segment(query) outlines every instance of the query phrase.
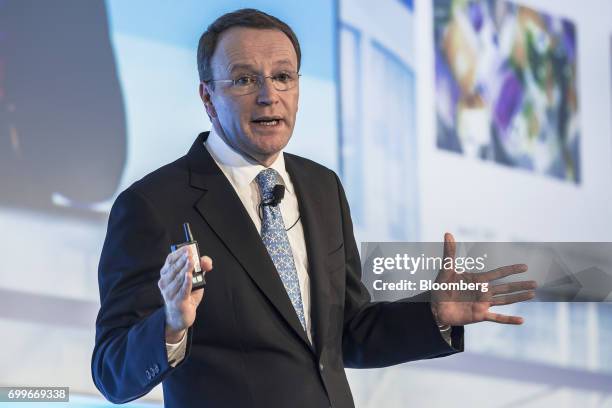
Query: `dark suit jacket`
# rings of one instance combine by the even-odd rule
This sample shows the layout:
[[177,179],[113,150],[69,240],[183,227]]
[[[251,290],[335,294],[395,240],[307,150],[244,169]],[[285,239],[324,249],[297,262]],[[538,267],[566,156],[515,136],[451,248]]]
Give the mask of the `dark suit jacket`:
[[[344,367],[364,368],[383,367],[412,360],[443,356],[462,350],[463,328],[453,328],[453,348],[441,336],[432,316],[429,303],[395,302],[373,303],[361,280],[361,268],[347,201],[339,180],[334,172],[309,160],[285,153],[286,167],[295,187],[305,235],[310,273],[314,348],[309,342],[257,230],[232,187],[202,144],[209,133],[201,133],[187,155],[151,173],[121,193],[112,208],[99,267],[100,308],[92,364],[93,381],[107,399],[118,404],[143,396],[163,380],[165,407],[353,407],[353,402]],[[203,253],[213,258],[214,270],[208,274],[204,298],[198,309],[196,321],[188,331],[186,358],[173,369],[168,363],[165,342],[165,319],[163,298],[157,285],[161,268],[172,244],[184,241],[182,225],[188,221]]]

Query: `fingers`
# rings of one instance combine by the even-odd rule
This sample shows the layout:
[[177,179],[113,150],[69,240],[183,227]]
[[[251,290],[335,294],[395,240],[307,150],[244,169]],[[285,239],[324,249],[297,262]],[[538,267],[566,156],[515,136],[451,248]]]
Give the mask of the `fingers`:
[[524,292],[513,294],[497,296],[492,298],[491,303],[492,306],[506,305],[515,303],[529,300],[535,297],[535,291],[528,291]]
[[182,247],[167,256],[166,261],[160,272],[161,276],[158,285],[165,300],[168,301],[172,299],[180,289],[182,282],[184,276],[192,265],[191,257],[191,253],[188,247]]
[[185,247],[182,247],[172,252],[167,256],[165,263],[160,271],[160,275],[163,276],[167,275],[169,272],[173,272],[176,264],[182,264],[185,257],[189,255],[189,248]]
[[189,259],[189,255],[188,251],[182,251],[182,255],[175,259],[174,263],[168,263],[168,261],[165,263],[160,272],[161,277],[160,278],[158,286],[163,290],[166,287],[176,278],[176,276],[183,267],[188,260]]
[[528,267],[526,264],[515,264],[498,268],[491,271],[485,272],[479,275],[480,280],[485,281],[490,281],[498,279],[509,276],[514,274],[523,273],[527,271]]
[[[168,287],[167,294],[170,299],[174,299],[181,290],[185,284],[185,280],[188,278],[190,285],[191,283],[194,268],[192,259],[189,257],[183,266],[178,272],[175,276],[172,282]],[[185,297],[181,296],[178,298],[181,299]]]
[[491,293],[494,297],[494,295],[504,294],[527,290],[535,289],[537,287],[537,283],[532,280],[530,281],[524,281],[495,285],[491,287]]
[[491,312],[487,312],[484,320],[487,321],[505,324],[519,325],[523,323],[523,318],[519,316],[513,316],[500,314]]
[[[454,268],[452,266],[453,265],[456,252],[456,244],[453,235],[449,233],[445,233],[444,237],[443,256],[443,266],[436,280],[439,281],[447,281],[454,272]],[[453,261],[449,262],[445,261],[450,257]],[[451,265],[451,268],[446,267]]]
[[192,288],[193,268],[189,268],[191,269],[185,273],[183,281],[178,294],[179,299],[185,299],[190,296]]
[[[456,243],[452,234],[450,233],[445,233],[444,238],[444,246],[443,257],[445,262],[447,260],[446,259],[450,257],[450,258],[454,259],[456,254]],[[446,262],[443,263],[446,264]]]
[[166,265],[170,265],[175,263],[187,252],[189,252],[189,248],[185,246],[174,251],[169,254],[168,255],[165,262]]

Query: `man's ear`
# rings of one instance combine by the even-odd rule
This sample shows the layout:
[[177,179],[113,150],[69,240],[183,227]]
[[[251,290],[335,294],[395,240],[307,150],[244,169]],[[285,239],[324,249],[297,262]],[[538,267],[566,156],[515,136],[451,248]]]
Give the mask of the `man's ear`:
[[217,117],[217,114],[212,102],[211,98],[211,94],[209,88],[211,86],[203,82],[200,82],[199,89],[199,94],[202,101],[205,107],[207,113],[210,119]]

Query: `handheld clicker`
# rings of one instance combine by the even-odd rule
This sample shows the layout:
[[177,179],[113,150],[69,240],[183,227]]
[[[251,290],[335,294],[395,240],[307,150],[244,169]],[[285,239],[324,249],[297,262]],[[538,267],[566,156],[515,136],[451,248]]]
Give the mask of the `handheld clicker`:
[[178,244],[171,245],[171,251],[173,252],[178,249],[185,246],[190,246],[194,265],[194,270],[192,280],[192,291],[198,289],[202,288],[206,285],[205,274],[201,267],[200,262],[200,255],[199,248],[197,242],[193,238],[189,223],[184,223],[183,228],[185,235],[186,242]]

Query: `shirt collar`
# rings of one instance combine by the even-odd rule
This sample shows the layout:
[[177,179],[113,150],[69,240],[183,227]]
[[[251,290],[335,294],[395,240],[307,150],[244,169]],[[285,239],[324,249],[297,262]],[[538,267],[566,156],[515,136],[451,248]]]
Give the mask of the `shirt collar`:
[[[262,170],[266,169],[266,167],[244,156],[232,148],[218,135],[213,126],[208,137],[204,143],[207,149],[215,161],[222,166],[228,176],[237,187],[243,187],[249,185]],[[282,150],[275,160],[269,167],[277,171],[281,179],[280,181],[289,193],[293,194],[291,182],[285,167],[284,155],[284,151]]]

